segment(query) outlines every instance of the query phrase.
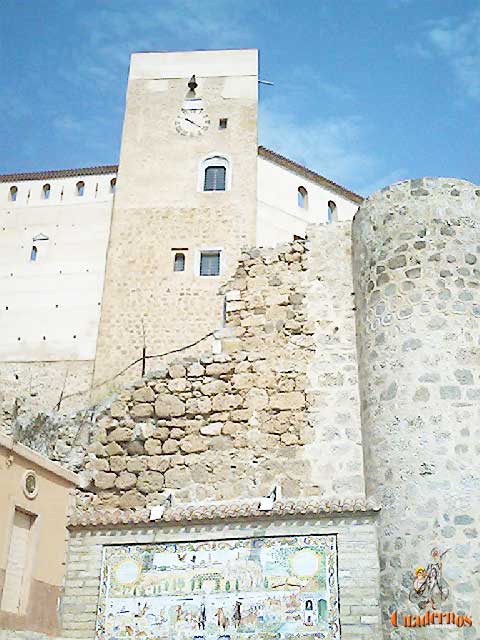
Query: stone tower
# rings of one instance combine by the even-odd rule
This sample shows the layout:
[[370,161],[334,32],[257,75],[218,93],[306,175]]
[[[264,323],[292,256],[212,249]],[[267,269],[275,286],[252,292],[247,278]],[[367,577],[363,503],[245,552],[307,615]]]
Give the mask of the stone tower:
[[[104,293],[96,356],[94,380],[97,384],[109,378],[141,356],[145,337],[147,355],[158,354],[196,342],[221,325],[223,298],[218,293],[220,285],[233,273],[242,246],[255,245],[257,152],[257,50],[233,50],[134,54],[131,61],[118,179],[108,252]],[[141,368],[138,364],[130,371],[138,377]],[[202,341],[201,349],[208,348],[208,342]]]
[[[479,614],[478,595],[480,588],[478,537],[480,476],[478,461],[479,448],[480,348],[480,190],[471,184],[457,179],[425,179],[397,184],[371,196],[360,209],[353,224],[354,270],[362,411],[367,493],[382,500],[379,525],[382,607],[387,638],[444,638],[445,626],[393,630],[388,617],[395,610],[406,613],[416,609],[411,600],[415,569],[435,564],[431,551],[436,548],[444,554],[442,572],[448,586],[448,598],[442,602],[437,592],[437,608],[471,616],[477,621]],[[455,638],[478,637],[478,628],[463,626],[456,631]]]

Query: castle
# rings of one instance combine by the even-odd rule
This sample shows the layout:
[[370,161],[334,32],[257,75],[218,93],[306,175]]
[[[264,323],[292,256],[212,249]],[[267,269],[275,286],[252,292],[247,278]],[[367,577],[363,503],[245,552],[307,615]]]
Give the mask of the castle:
[[[257,144],[258,58],[255,50],[133,54],[131,63],[119,166],[0,176],[3,261],[0,358],[4,430],[77,473],[79,484],[70,516],[65,583],[32,573],[37,594],[60,605],[58,615],[32,618],[27,600],[15,596],[7,535],[4,565],[0,564],[0,627],[11,629],[2,638],[55,636],[59,638],[172,637],[291,637],[357,640],[379,638],[440,638],[447,630],[456,638],[475,638],[479,631],[478,531],[480,474],[473,460],[478,451],[480,278],[480,189],[462,180],[426,178],[398,183],[366,199]],[[221,579],[207,570],[210,562],[229,569]],[[234,571],[255,565],[255,581]]]

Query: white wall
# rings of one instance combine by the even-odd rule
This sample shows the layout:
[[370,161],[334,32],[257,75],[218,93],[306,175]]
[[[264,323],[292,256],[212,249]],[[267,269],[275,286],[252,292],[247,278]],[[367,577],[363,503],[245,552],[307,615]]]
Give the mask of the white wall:
[[[12,183],[0,183],[0,361],[34,361],[89,360],[94,358],[103,287],[106,252],[109,233],[113,196],[110,183],[115,174],[102,175],[16,182],[18,192],[16,201],[12,202],[9,195]],[[85,184],[84,196],[77,196],[76,184],[81,179]],[[42,193],[42,186],[48,182],[51,186],[50,198],[46,200]],[[38,248],[37,261],[30,260],[32,244]],[[32,240],[39,234],[47,235],[48,240]]]
[[[258,202],[257,225],[257,246],[272,246],[282,242],[291,241],[294,235],[305,237],[306,227],[309,223],[328,223],[328,201],[335,202],[339,221],[352,219],[358,208],[358,204],[314,182],[259,155],[258,160]],[[298,207],[297,192],[301,185],[308,191],[308,209]]]

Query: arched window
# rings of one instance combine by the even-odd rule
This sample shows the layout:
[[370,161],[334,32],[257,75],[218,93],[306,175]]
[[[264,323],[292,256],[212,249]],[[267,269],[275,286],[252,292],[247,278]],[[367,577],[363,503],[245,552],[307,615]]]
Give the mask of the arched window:
[[304,209],[308,209],[308,193],[306,189],[302,186],[301,185],[298,189],[297,198],[298,205],[299,207]]
[[329,223],[333,222],[338,221],[338,216],[336,203],[333,201],[329,201],[328,204],[328,221]]
[[11,186],[9,192],[9,197],[10,201],[14,202],[17,200],[18,188],[15,186]]
[[185,270],[185,254],[183,253],[175,253],[174,260],[174,272],[181,272]]
[[230,190],[231,182],[230,162],[224,156],[210,156],[202,162],[199,184],[199,190],[208,191],[226,191]]
[[79,181],[76,185],[77,195],[79,196],[83,196],[84,194],[85,184],[83,181]]
[[116,179],[115,177],[111,179],[110,184],[110,191],[111,193],[115,193],[116,189]]
[[49,199],[50,195],[50,191],[51,189],[50,184],[46,183],[48,184],[44,184],[42,188],[42,194],[44,199]]
[[36,246],[32,246],[30,257],[30,261],[36,261],[37,259],[38,250]]

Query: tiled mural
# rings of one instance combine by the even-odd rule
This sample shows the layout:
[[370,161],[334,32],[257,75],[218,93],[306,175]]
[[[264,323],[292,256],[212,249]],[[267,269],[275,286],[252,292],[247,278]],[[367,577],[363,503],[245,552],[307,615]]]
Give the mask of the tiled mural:
[[294,640],[306,639],[335,640],[340,638],[337,575],[336,537],[319,535],[239,539],[107,547],[104,553],[102,580],[97,621],[97,640],[120,640],[136,638],[171,640],[242,640],[248,638],[264,640]]

